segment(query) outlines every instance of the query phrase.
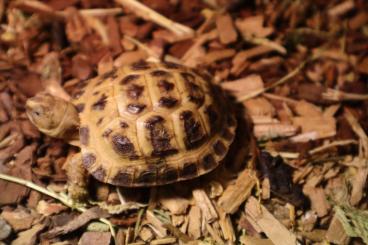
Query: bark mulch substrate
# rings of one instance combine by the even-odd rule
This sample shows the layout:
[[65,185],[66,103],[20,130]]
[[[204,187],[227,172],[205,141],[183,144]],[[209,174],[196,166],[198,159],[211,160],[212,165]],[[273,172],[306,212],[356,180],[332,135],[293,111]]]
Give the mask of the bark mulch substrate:
[[[366,0],[292,1],[256,0],[252,1],[198,0],[185,1],[171,0],[118,0],[114,1],[92,0],[52,0],[38,1],[28,0],[14,1],[0,0],[0,168],[1,178],[0,185],[0,244],[212,244],[361,244],[368,243],[367,181],[368,169],[368,116],[368,6]],[[25,100],[43,89],[66,99],[76,94],[88,79],[122,65],[129,64],[141,60],[163,60],[209,71],[215,77],[215,82],[230,92],[241,107],[238,140],[227,161],[210,175],[189,182],[149,189],[121,189],[95,182],[91,187],[91,202],[86,206],[74,206],[65,194],[66,177],[63,165],[76,149],[59,140],[52,139],[40,133],[25,116]],[[13,182],[21,180],[21,186]]]

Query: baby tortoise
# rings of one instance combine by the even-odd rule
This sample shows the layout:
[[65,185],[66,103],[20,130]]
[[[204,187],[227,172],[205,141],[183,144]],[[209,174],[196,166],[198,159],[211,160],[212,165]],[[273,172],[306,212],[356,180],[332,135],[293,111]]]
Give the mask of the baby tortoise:
[[93,175],[97,180],[117,186],[132,187],[143,187],[161,185],[194,178],[207,173],[217,167],[228,151],[230,145],[233,141],[237,123],[222,90],[211,84],[211,78],[200,74],[193,69],[169,63],[153,63],[139,62],[132,65],[121,67],[87,81],[79,93],[69,102],[45,93],[39,94],[27,101],[26,106],[27,114],[32,123],[42,132],[50,136],[65,139],[71,144],[79,146],[82,154],[76,154],[68,164],[67,171],[69,182],[69,192],[73,199],[81,199],[87,195],[87,173]]

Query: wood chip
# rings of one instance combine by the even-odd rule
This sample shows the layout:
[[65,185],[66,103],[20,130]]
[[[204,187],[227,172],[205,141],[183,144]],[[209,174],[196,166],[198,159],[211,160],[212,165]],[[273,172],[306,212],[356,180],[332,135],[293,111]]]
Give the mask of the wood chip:
[[93,207],[84,212],[76,218],[72,220],[66,224],[65,225],[56,227],[44,234],[46,238],[52,238],[61,235],[69,233],[76,230],[85,225],[90,221],[96,219],[106,217],[109,215],[104,211],[98,207]]
[[341,245],[345,245],[349,244],[350,240],[349,236],[346,233],[343,226],[336,215],[334,215],[331,222],[330,223],[329,227],[325,236],[328,242],[335,244]]
[[264,83],[260,75],[255,74],[251,74],[251,75],[236,80],[224,82],[220,84],[222,88],[226,89],[227,90],[231,93],[238,98],[245,96],[245,95],[259,90],[264,89]]
[[25,230],[31,228],[32,225],[35,218],[32,214],[28,212],[24,209],[15,209],[17,210],[9,211],[6,210],[1,213],[1,217],[8,223],[10,224],[12,228],[16,231]]
[[190,209],[188,216],[189,218],[188,230],[188,234],[195,239],[199,239],[200,238],[202,234],[201,233],[202,215],[201,210],[198,206],[192,206]]
[[205,191],[202,189],[194,189],[192,192],[192,194],[197,206],[200,208],[205,219],[208,223],[210,223],[218,219],[218,215],[216,211],[214,206],[213,206],[212,202]]
[[235,213],[238,209],[241,204],[250,196],[251,192],[257,181],[256,174],[253,170],[247,169],[239,174],[237,179],[235,183],[227,187],[224,191],[223,195],[218,199],[218,204],[226,213],[231,214]]
[[272,242],[276,245],[295,245],[297,241],[296,236],[284,227],[270,212],[253,197],[250,197],[246,203],[245,210],[247,218],[251,219],[258,225],[259,225],[262,230]]
[[321,108],[304,100],[300,101],[299,101],[294,105],[296,113],[301,116],[312,117],[319,117],[323,115],[322,112]]
[[257,97],[259,98],[255,98],[247,100],[244,102],[243,103],[246,109],[247,109],[247,113],[252,116],[259,116],[272,117],[275,115],[276,111],[272,104],[265,98],[263,97]]
[[30,229],[19,233],[17,238],[10,244],[15,245],[34,245],[36,244],[37,236],[45,227],[45,225],[41,224],[36,224]]
[[231,16],[228,14],[224,14],[226,15],[221,15],[216,18],[216,25],[219,36],[221,43],[225,44],[229,44],[236,41],[237,39],[237,33],[234,26]]
[[321,188],[314,187],[308,186],[304,186],[303,190],[304,194],[308,196],[311,201],[312,209],[316,211],[318,215],[318,217],[323,217],[327,215],[331,207],[327,200],[324,190]]
[[336,121],[334,117],[320,117],[304,116],[302,117],[294,117],[293,120],[293,124],[296,126],[301,128],[303,133],[315,132],[316,133],[318,138],[322,138],[331,137],[335,135],[336,133]]
[[111,233],[109,232],[84,232],[82,236],[78,243],[78,245],[109,245],[110,243],[111,237]]
[[220,50],[217,50],[209,52],[203,57],[203,62],[207,64],[209,64],[225,59],[230,58],[234,56],[236,52],[234,49],[224,49]]
[[148,224],[152,227],[154,232],[156,233],[158,237],[162,238],[166,236],[167,234],[167,230],[164,226],[164,225],[154,214],[151,210],[147,210],[146,213],[146,220]]
[[[358,204],[360,202],[364,195],[367,181],[368,174],[368,170],[367,166],[362,168],[358,168],[356,174],[353,179],[351,184],[352,188],[350,200],[350,204],[354,206]],[[365,166],[368,162],[368,159],[361,159],[362,162]]]
[[288,137],[292,136],[296,134],[299,128],[295,126],[290,124],[278,123],[266,123],[264,124],[256,124],[253,129],[254,134],[257,139],[263,139],[263,140],[276,138],[283,137]]

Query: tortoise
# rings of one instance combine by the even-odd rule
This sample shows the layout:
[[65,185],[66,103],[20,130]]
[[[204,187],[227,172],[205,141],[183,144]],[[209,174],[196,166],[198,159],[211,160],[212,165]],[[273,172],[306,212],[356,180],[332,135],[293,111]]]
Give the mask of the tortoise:
[[80,147],[82,154],[76,154],[70,162],[67,171],[69,183],[69,193],[75,200],[86,196],[87,174],[91,174],[97,180],[117,186],[130,187],[145,187],[162,185],[194,178],[207,173],[216,168],[226,155],[234,139],[237,122],[224,91],[213,84],[211,76],[202,73],[197,70],[171,63],[150,63],[141,61],[128,66],[123,66],[84,82],[82,88],[68,101],[43,92],[26,101],[26,113],[32,123],[42,132],[53,137],[66,139],[69,143]]

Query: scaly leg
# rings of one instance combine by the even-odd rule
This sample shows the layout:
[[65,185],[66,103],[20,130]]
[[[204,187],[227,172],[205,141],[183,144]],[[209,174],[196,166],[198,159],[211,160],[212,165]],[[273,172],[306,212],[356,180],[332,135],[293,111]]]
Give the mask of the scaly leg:
[[89,176],[87,170],[83,167],[82,162],[81,153],[77,153],[67,159],[66,165],[65,167],[68,179],[68,191],[69,195],[73,200],[77,202],[81,202],[86,201],[87,198],[88,200],[88,188]]

